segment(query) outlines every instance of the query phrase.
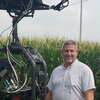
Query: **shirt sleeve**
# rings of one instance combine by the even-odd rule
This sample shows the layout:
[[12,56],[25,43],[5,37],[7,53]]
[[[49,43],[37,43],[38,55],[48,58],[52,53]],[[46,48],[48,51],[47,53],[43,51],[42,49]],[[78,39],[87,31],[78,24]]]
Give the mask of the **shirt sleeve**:
[[52,73],[49,81],[47,85],[48,89],[52,91],[53,87],[52,78],[53,80],[53,73]]
[[87,68],[83,71],[81,79],[82,84],[82,88],[83,92],[84,92],[91,89],[95,89],[95,85],[93,73],[91,69],[89,68]]

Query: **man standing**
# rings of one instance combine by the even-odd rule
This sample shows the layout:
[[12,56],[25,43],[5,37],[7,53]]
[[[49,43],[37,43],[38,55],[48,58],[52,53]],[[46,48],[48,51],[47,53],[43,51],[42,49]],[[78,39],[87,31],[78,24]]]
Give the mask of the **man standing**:
[[61,49],[61,54],[64,60],[64,63],[61,65],[55,68],[52,73],[49,81],[47,86],[49,90],[46,96],[46,99],[44,100],[94,100],[94,92],[95,86],[93,74],[91,69],[85,64],[79,61],[78,61],[77,57],[79,52],[78,49],[77,43],[76,42],[72,40],[67,40],[69,41],[66,41],[63,45]]

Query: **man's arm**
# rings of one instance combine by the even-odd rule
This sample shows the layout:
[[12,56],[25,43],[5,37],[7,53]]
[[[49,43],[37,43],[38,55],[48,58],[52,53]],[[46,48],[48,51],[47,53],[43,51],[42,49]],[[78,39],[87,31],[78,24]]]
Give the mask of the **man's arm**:
[[85,98],[85,100],[94,100],[94,89],[90,89],[90,90],[84,92]]
[[48,91],[47,96],[46,94],[45,100],[52,100],[52,91]]

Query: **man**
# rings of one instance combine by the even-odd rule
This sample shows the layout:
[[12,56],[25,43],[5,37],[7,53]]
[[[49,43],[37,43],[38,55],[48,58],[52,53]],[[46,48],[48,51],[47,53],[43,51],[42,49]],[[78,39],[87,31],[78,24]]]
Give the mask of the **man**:
[[85,64],[79,61],[78,61],[77,57],[79,52],[78,49],[76,42],[72,40],[70,40],[66,41],[63,45],[61,50],[61,54],[64,60],[64,63],[63,64],[59,66],[54,69],[51,75],[51,77],[49,81],[47,86],[49,90],[46,96],[46,99],[44,100],[94,100],[94,92],[95,86],[93,74],[90,68]]

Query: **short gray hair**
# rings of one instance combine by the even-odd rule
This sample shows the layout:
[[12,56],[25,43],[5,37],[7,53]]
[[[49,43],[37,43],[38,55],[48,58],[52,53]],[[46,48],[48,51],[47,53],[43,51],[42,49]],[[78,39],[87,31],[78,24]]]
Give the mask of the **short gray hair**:
[[62,51],[65,45],[75,45],[77,49],[78,47],[77,42],[73,40],[68,40],[64,42],[61,48]]

